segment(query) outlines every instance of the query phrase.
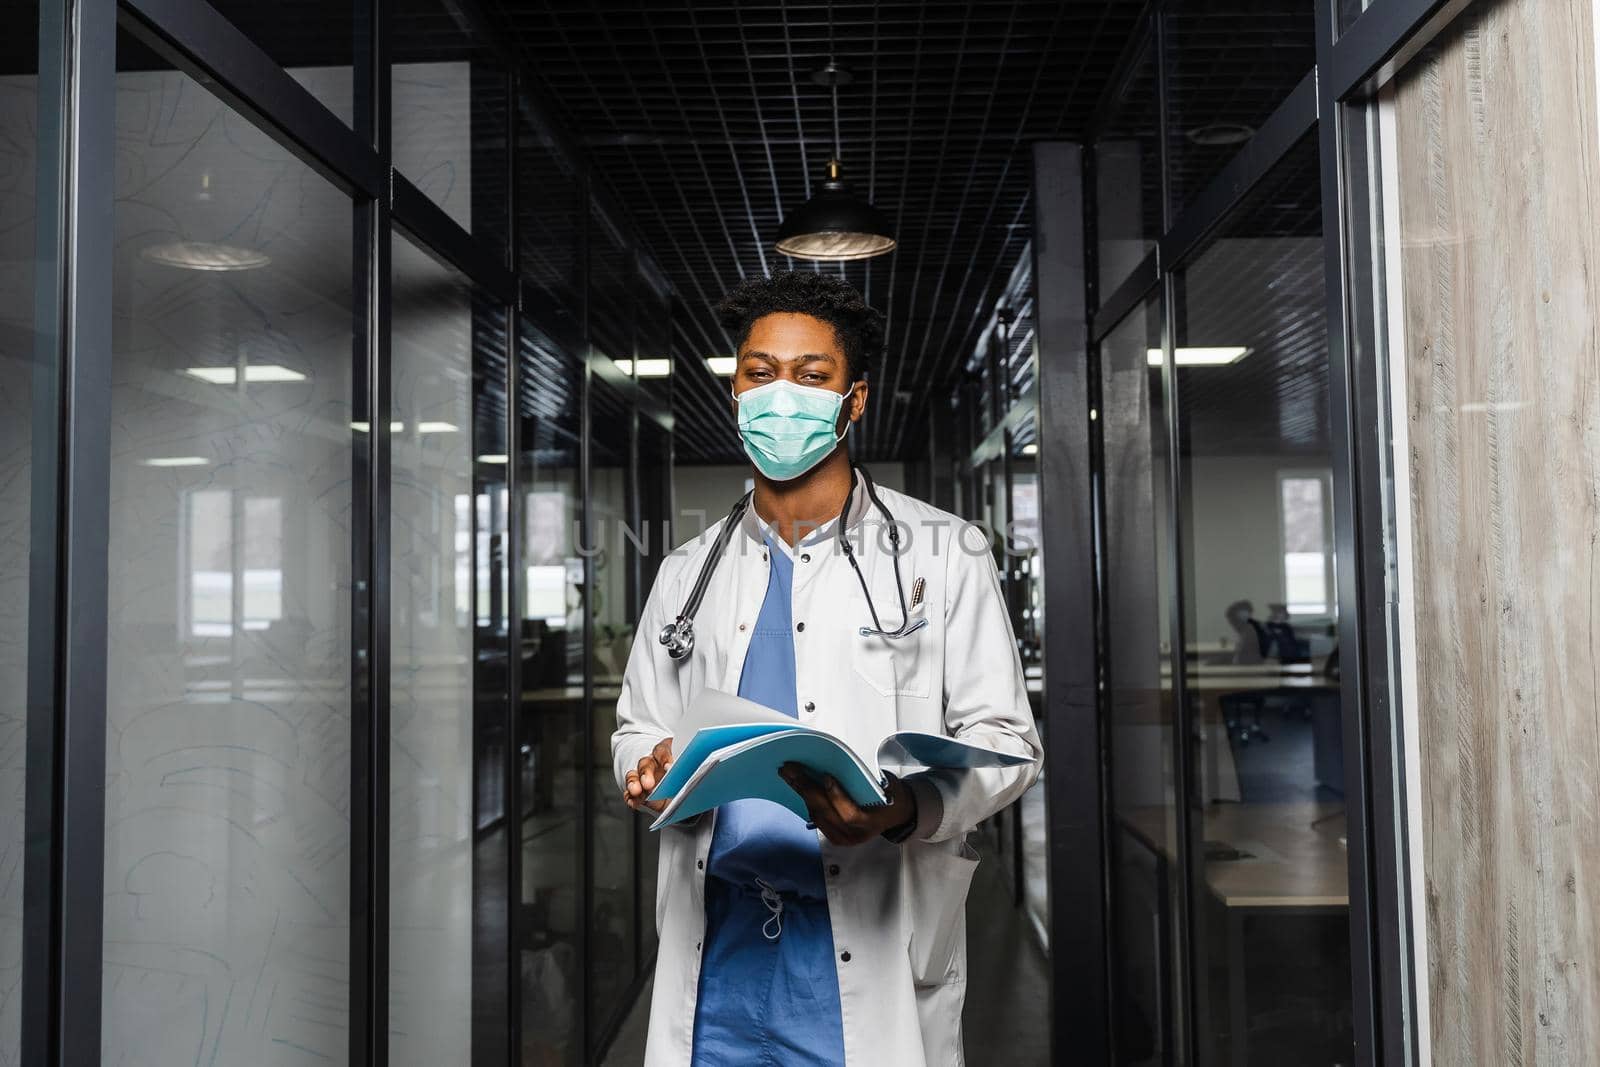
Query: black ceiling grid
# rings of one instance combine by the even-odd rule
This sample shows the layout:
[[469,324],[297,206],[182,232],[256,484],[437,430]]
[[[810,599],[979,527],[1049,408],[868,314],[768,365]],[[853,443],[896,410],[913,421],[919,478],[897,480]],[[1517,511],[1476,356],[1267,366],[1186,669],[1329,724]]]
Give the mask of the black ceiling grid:
[[[693,0],[687,3],[550,0],[498,0],[499,13],[559,122],[582,143],[597,178],[613,190],[679,295],[673,338],[680,377],[674,393],[680,428],[679,461],[738,461],[726,383],[704,369],[703,358],[731,350],[709,307],[740,279],[791,266],[840,272],[890,315],[888,352],[869,369],[875,393],[862,432],[864,459],[899,459],[918,450],[928,399],[944,394],[971,352],[1028,241],[1029,144],[1040,139],[1080,136],[1146,5],[1136,0],[970,4],[964,0],[887,0],[877,3],[805,0]],[[771,248],[781,217],[806,199],[834,147],[830,92],[810,77],[833,56],[855,79],[838,91],[844,177],[895,221],[899,250],[875,261],[819,267],[788,259]]]

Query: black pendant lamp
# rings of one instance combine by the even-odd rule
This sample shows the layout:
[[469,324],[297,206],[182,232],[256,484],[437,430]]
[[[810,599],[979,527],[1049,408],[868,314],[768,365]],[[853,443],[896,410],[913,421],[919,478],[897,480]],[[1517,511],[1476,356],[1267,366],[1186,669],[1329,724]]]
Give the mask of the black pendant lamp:
[[786,215],[779,228],[776,247],[779,252],[795,258],[829,261],[847,261],[871,258],[893,251],[897,244],[885,216],[870,204],[855,195],[841,177],[838,99],[838,86],[851,80],[850,74],[830,60],[827,66],[813,74],[813,80],[831,87],[835,140],[835,154],[828,164],[827,176],[821,188],[802,206]]

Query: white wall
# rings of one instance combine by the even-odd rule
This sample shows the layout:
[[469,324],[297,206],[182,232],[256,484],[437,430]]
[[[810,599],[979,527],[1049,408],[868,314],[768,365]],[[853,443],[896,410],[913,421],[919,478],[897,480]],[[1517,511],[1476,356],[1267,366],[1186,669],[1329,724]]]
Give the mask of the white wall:
[[[1286,601],[1279,487],[1279,476],[1319,474],[1331,478],[1331,470],[1298,456],[1192,457],[1185,487],[1185,560],[1193,564],[1186,578],[1191,593],[1188,604],[1188,641],[1230,650],[1236,638],[1224,615],[1227,607],[1236,600],[1250,599],[1258,618],[1266,618],[1267,604]],[[1167,500],[1158,492],[1156,511],[1158,552],[1166,552]],[[1162,640],[1170,634],[1169,605],[1164,596],[1159,600]],[[1165,464],[1158,461],[1155,466],[1156,485],[1164,484]],[[1331,543],[1331,514],[1323,515]]]

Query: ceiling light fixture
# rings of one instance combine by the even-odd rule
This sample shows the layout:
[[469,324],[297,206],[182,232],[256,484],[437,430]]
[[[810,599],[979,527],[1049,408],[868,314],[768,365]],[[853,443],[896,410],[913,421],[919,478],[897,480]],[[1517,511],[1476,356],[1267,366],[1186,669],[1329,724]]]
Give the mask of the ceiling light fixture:
[[[834,154],[827,166],[827,176],[821,188],[803,205],[785,216],[778,231],[776,250],[794,258],[829,261],[849,261],[871,258],[893,251],[897,245],[886,217],[869,203],[857,197],[842,178],[838,87],[853,80],[851,75],[831,58],[826,66],[813,73],[813,80],[831,89],[834,132]],[[830,46],[832,37],[832,8],[829,4]]]
[[271,258],[264,253],[251,249],[221,243],[179,240],[145,247],[140,252],[141,257],[150,262],[166,266],[209,272],[234,272],[261,268],[270,264]]
[[440,421],[422,421],[417,424],[417,432],[420,434],[453,433],[458,431],[458,427],[452,423]]
[[625,374],[631,377],[635,375],[635,365],[637,362],[637,378],[663,378],[671,375],[671,360],[667,358],[643,358],[636,361],[631,359],[617,359],[613,361]]
[[175,456],[171,457],[158,457],[148,458],[142,461],[143,465],[156,468],[174,468],[203,466],[208,465],[209,461],[203,457],[193,456]]
[[501,454],[484,454],[477,457],[478,462],[486,464],[503,465],[508,463],[509,455]]
[[1231,122],[1222,122],[1204,125],[1188,130],[1186,136],[1194,144],[1208,147],[1236,145],[1248,141],[1256,132],[1254,128],[1246,124]]
[[705,358],[705,366],[716,376],[731,376],[735,374],[737,366],[737,356],[714,356]]
[[[1175,353],[1177,367],[1221,366],[1233,364],[1244,358],[1253,350],[1247,346],[1218,346],[1216,347],[1179,347]],[[1152,348],[1147,351],[1148,364],[1152,367],[1160,367],[1163,362],[1163,353],[1161,348]]]
[[[254,364],[244,367],[244,380],[248,383],[284,383],[305,381],[307,377],[304,373],[279,365],[269,364]],[[216,367],[192,367],[185,370],[186,374],[211,384],[224,385],[233,385],[238,383],[238,368],[234,366]]]

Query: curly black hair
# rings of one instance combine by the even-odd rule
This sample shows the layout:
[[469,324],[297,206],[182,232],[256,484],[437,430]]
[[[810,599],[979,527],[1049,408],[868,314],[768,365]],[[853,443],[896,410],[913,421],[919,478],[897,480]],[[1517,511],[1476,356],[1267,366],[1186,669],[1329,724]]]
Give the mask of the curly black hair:
[[717,319],[742,348],[754,323],[767,314],[786,312],[807,314],[831,325],[844,356],[849,380],[853,382],[864,376],[871,359],[882,350],[884,342],[884,315],[867,304],[856,289],[835,275],[808,271],[789,271],[747,280],[728,293],[716,306]]

